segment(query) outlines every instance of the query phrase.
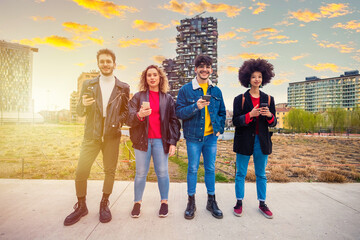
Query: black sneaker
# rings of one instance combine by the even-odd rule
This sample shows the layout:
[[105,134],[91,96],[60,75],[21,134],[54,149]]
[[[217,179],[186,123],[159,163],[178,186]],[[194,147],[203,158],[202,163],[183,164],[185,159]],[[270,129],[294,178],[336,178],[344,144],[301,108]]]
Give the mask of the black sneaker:
[[140,217],[141,204],[139,203],[135,203],[132,210],[131,215],[131,217],[136,218]]
[[159,211],[159,217],[164,218],[168,216],[168,204],[166,203],[162,203]]

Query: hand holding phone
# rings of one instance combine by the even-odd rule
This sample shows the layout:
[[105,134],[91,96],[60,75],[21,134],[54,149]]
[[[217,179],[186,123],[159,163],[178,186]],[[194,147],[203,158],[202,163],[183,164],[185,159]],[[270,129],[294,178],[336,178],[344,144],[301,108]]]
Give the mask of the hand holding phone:
[[260,108],[268,107],[268,104],[266,103],[261,103],[260,106]]
[[146,109],[150,108],[150,102],[148,102],[144,101],[143,103],[142,101],[142,106],[145,110]]
[[87,87],[88,88],[84,90],[82,97],[82,102],[84,106],[88,106],[92,105],[95,101],[94,96],[93,88],[92,86],[90,87],[91,86]]
[[203,94],[202,99],[208,102],[210,102],[211,96],[212,95],[204,95]]

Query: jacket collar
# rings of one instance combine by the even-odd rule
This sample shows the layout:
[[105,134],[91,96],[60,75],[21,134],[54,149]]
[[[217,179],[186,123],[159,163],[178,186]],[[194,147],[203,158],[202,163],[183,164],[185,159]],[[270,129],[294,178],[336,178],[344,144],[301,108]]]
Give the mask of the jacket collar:
[[[99,81],[100,75],[95,78],[90,80],[89,83],[90,85],[99,84]],[[115,76],[115,86],[120,88],[124,88],[123,87],[119,79]]]
[[[249,91],[251,90],[249,88],[244,94],[245,99],[248,99],[245,102],[245,104],[250,105],[251,109],[254,108],[253,103],[252,105],[251,95]],[[260,97],[260,103],[267,103],[268,101],[268,95],[261,91],[259,91]]]
[[[195,90],[201,88],[201,87],[198,82],[196,77],[192,80],[192,84],[193,90]],[[214,85],[210,79],[208,81],[209,88],[210,86],[215,87],[215,83]]]

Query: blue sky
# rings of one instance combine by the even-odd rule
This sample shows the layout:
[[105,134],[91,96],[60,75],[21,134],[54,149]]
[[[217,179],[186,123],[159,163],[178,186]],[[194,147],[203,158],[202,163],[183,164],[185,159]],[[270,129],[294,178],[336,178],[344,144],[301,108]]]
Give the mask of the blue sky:
[[33,74],[33,96],[35,103],[35,111],[69,109],[69,97],[72,91],[76,90],[77,78],[83,72],[97,70],[96,53],[101,48],[110,48],[116,53],[118,68],[114,73],[121,80],[130,84],[132,93],[138,92],[137,86],[140,72],[151,64],[161,64],[162,59],[176,57],[176,26],[181,19],[192,17],[201,12],[206,11],[203,17],[213,17],[218,19],[218,52],[219,86],[223,92],[226,107],[231,110],[234,97],[246,90],[237,81],[237,71],[244,61],[252,57],[267,58],[275,67],[275,78],[262,90],[275,97],[275,103],[287,102],[287,87],[290,82],[304,81],[306,76],[335,77],[349,70],[360,70],[360,0],[343,1],[291,0],[247,0],[241,1],[225,0],[221,1],[205,0],[188,1],[172,0],[135,1],[117,0],[1,0],[0,21],[0,40],[25,44],[39,48],[39,53],[34,53]]

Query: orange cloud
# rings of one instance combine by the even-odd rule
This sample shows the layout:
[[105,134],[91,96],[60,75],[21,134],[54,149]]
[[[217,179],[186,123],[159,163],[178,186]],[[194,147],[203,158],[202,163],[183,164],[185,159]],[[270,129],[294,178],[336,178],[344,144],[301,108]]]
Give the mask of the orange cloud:
[[292,57],[291,59],[295,61],[303,58],[307,56],[309,56],[309,54],[305,53],[306,54],[302,54],[297,56]]
[[253,45],[257,45],[261,43],[257,41],[247,41],[247,42],[242,44],[243,47],[245,48],[249,47]]
[[226,70],[231,73],[236,72],[240,71],[239,70],[238,68],[232,66],[228,66],[227,65]]
[[50,16],[40,17],[42,16],[31,16],[31,19],[34,21],[55,21],[56,19],[54,17]]
[[166,25],[164,25],[160,23],[144,21],[145,20],[134,20],[133,23],[132,28],[137,29],[141,31],[152,31],[160,29],[161,30],[165,29],[170,27],[170,24]]
[[266,33],[262,33],[264,34],[254,35],[254,38],[257,40],[268,36],[270,35]]
[[299,21],[302,21],[307,23],[313,21],[319,21],[321,19],[322,15],[318,13],[314,13],[306,9],[307,10],[301,11],[303,10],[299,10],[296,12],[290,12],[290,18],[295,18]]
[[360,22],[357,22],[357,20],[354,20],[350,21],[345,24],[339,23],[335,24],[332,28],[341,28],[349,30],[356,30],[356,32],[360,32]]
[[73,1],[84,8],[94,12],[100,13],[102,15],[107,18],[111,18],[115,16],[119,17],[124,16],[125,12],[131,12],[129,13],[139,12],[139,10],[133,7],[131,7],[124,5],[117,5],[114,3],[109,1],[97,0],[71,0]]
[[285,44],[296,43],[299,41],[297,40],[287,40],[283,41],[278,41],[277,43],[281,44]]
[[173,26],[180,25],[180,21],[176,20],[171,20],[171,23]]
[[355,48],[354,48],[349,45],[343,44],[338,43],[340,42],[330,43],[327,41],[318,41],[318,45],[324,48],[334,48],[338,50],[342,53],[351,53],[355,51]]
[[64,26],[64,30],[73,34],[80,35],[89,35],[96,31],[98,31],[98,28],[89,26],[86,24],[81,24],[73,22],[64,22],[62,25]]
[[289,39],[289,37],[282,35],[275,35],[277,36],[272,36],[267,39]]
[[125,40],[119,40],[119,44],[118,46],[122,48],[126,48],[132,46],[138,46],[145,45],[151,48],[159,48],[158,41],[159,40],[158,38],[152,39],[145,39],[133,38],[135,39]]
[[360,55],[354,55],[356,56],[352,56],[352,57],[355,61],[360,62]]
[[249,32],[250,30],[251,29],[239,28],[235,30],[238,32]]
[[283,84],[287,82],[289,82],[289,80],[287,79],[276,79],[274,80],[273,80],[270,82],[274,85],[279,85]]
[[325,6],[321,6],[320,8],[320,12],[323,17],[331,18],[346,15],[352,12],[348,9],[348,4],[339,3],[339,4],[334,3],[330,3]]
[[339,68],[340,67],[335,64],[331,63],[319,63],[316,65],[305,64],[305,66],[317,71],[327,71],[329,70],[335,72],[340,72]]
[[157,63],[160,64],[167,58],[165,56],[157,55],[158,56],[153,56],[153,60]]
[[254,34],[266,32],[273,33],[278,33],[279,31],[274,28],[262,28],[262,29],[255,31]]
[[281,26],[282,25],[289,26],[294,24],[295,23],[290,23],[289,21],[285,19],[285,20],[282,21],[274,24],[277,26]]
[[234,38],[236,35],[236,33],[232,31],[231,31],[229,32],[228,32],[224,34],[219,35],[219,39],[222,40],[228,40]]
[[19,41],[17,41],[21,44],[33,46],[38,45],[48,45],[64,50],[73,50],[76,48],[81,46],[81,44],[73,42],[73,41],[67,38],[54,35],[51,35],[53,36],[43,38],[23,39]]
[[225,13],[228,17],[234,17],[238,15],[244,8],[244,7],[237,8],[239,7],[230,5],[224,3],[214,4],[210,3],[205,0],[200,0],[202,1],[198,4],[191,2],[190,3],[184,2],[179,3],[177,0],[171,0],[167,6],[166,4],[160,7],[160,8],[180,13],[186,15],[192,15],[203,12],[203,11],[212,12],[221,12]]
[[125,65],[117,64],[116,67],[117,70],[123,70],[127,68]]
[[255,59],[259,58],[266,59],[276,59],[279,55],[276,53],[261,54],[249,53],[242,53],[235,56],[230,56],[229,59],[234,60],[241,58],[244,59]]
[[256,15],[264,11],[266,6],[270,6],[267,4],[258,2],[256,5],[259,6],[258,8],[253,11],[253,14],[257,14]]
[[97,38],[91,37],[91,34],[94,32],[98,31],[98,28],[89,26],[86,24],[81,24],[73,22],[66,22],[62,24],[64,26],[64,30],[74,35],[73,40],[80,41],[84,41],[89,40],[99,45],[103,45],[104,40],[101,38]]

